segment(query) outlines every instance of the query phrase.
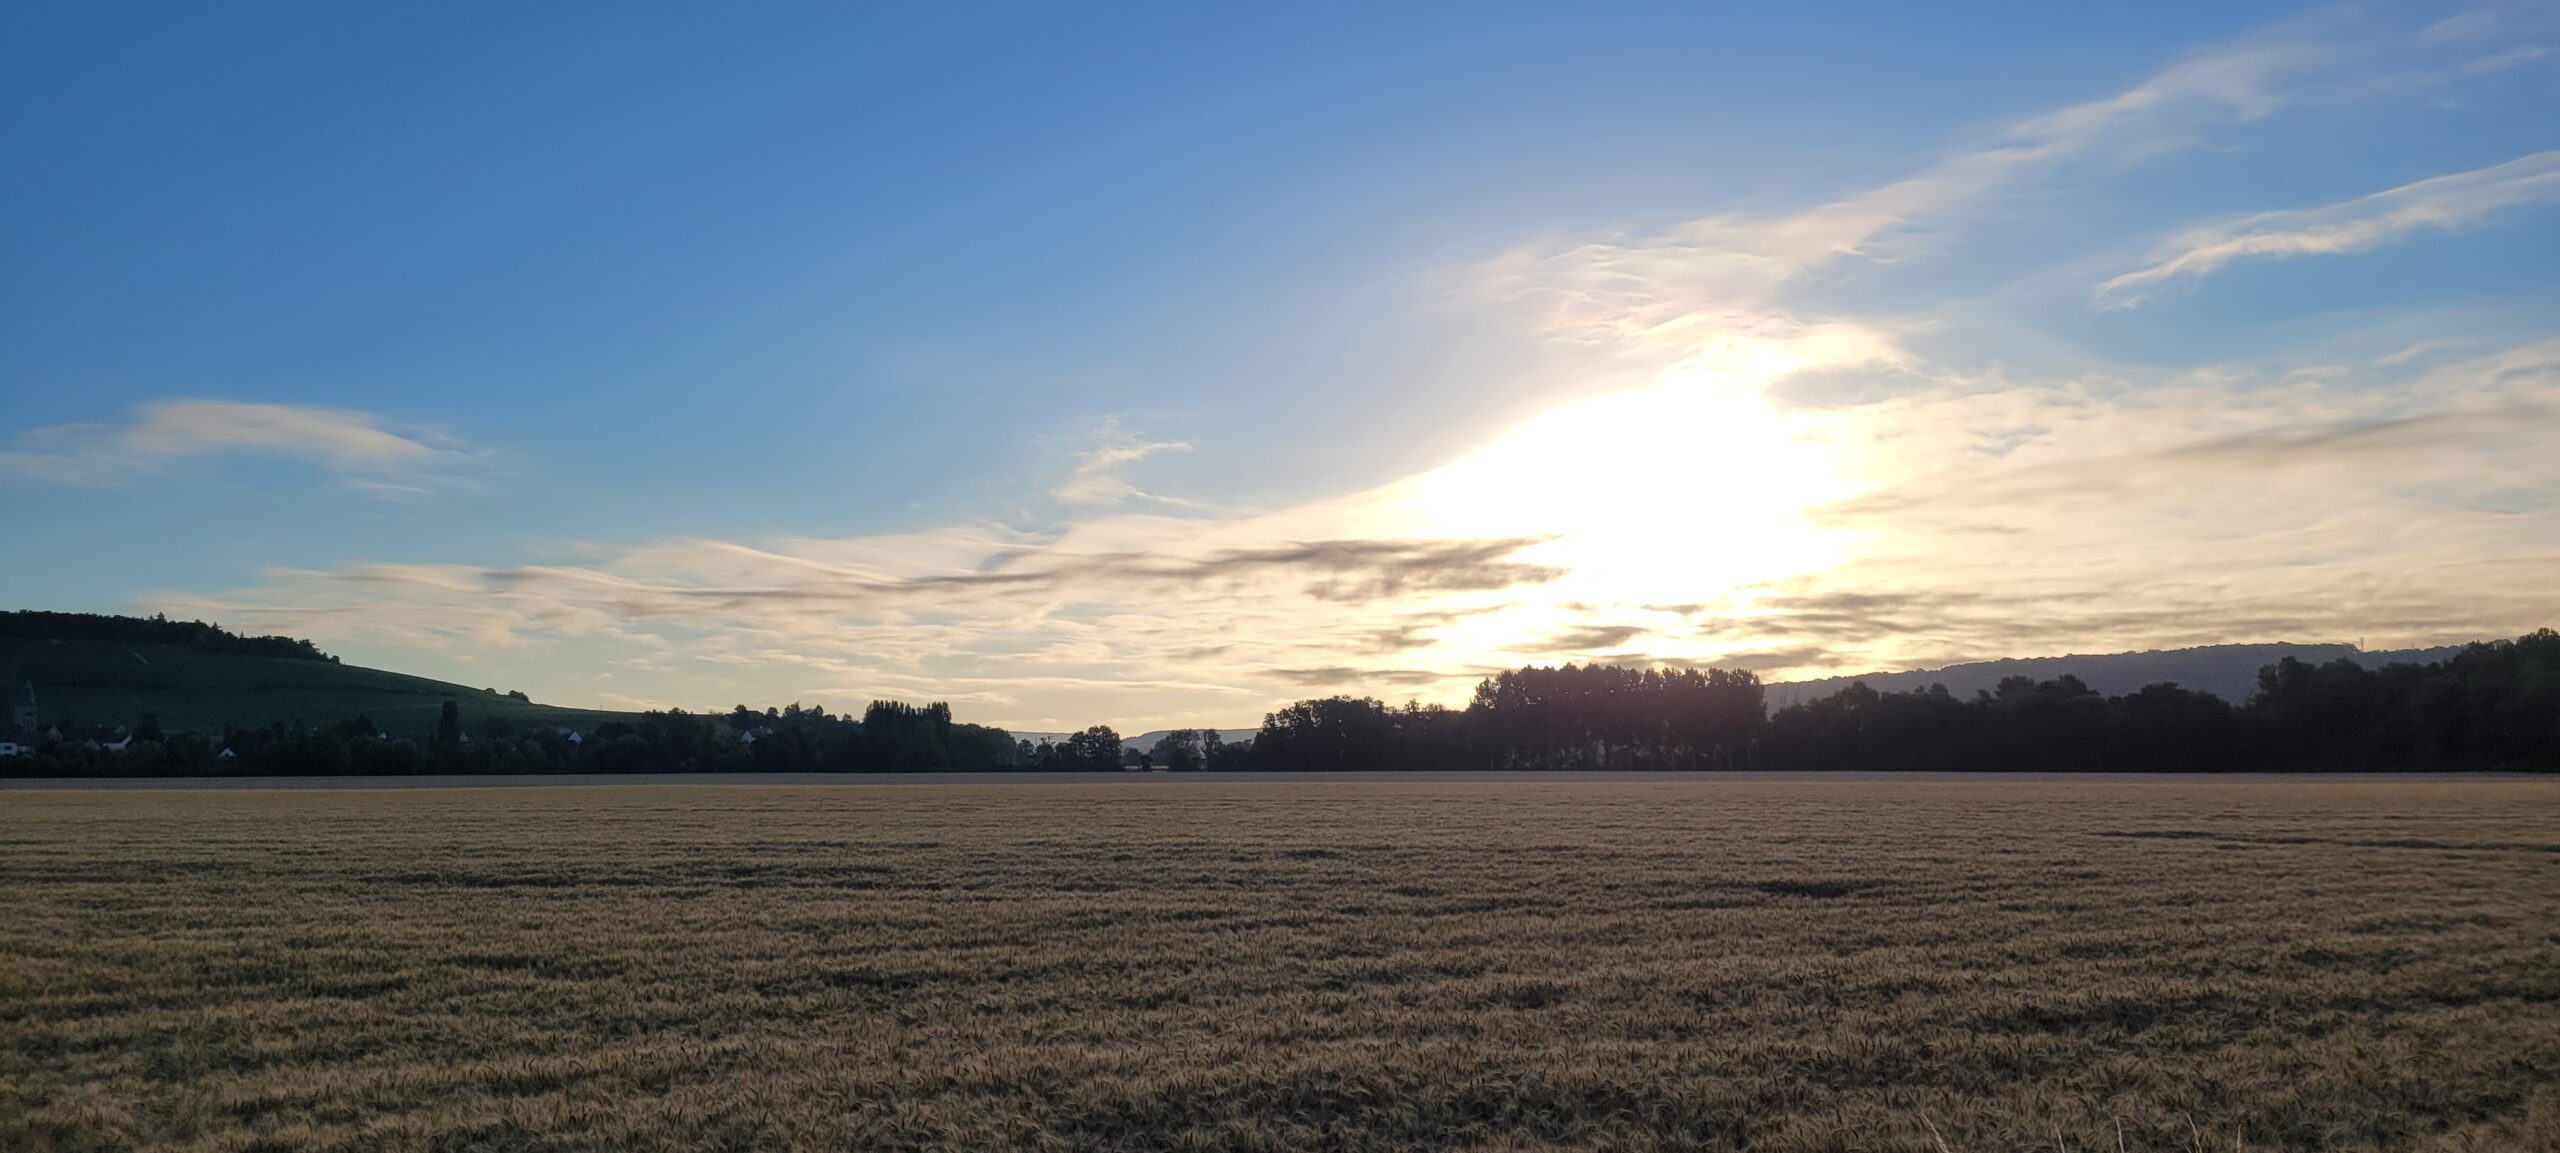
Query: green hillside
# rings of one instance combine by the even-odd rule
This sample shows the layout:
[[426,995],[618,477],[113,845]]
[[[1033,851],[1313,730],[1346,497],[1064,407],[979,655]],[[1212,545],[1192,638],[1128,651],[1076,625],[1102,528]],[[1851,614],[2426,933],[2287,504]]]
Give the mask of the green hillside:
[[444,700],[458,701],[466,726],[489,716],[504,716],[519,725],[564,725],[584,728],[632,714],[558,708],[525,702],[479,688],[327,661],[204,651],[175,645],[96,640],[0,638],[0,684],[13,704],[29,682],[35,687],[41,724],[68,719],[81,723],[129,725],[151,713],[170,731],[218,732],[225,727],[256,727],[279,721],[325,724],[361,714],[390,733],[416,735],[431,730]]

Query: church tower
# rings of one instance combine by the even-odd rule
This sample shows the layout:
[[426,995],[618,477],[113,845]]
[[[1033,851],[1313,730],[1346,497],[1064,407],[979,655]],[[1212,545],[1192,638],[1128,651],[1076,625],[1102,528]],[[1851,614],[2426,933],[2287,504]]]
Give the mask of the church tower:
[[36,731],[38,723],[38,713],[34,687],[30,681],[25,683],[19,698],[14,704],[12,718],[12,722],[17,729],[30,733]]

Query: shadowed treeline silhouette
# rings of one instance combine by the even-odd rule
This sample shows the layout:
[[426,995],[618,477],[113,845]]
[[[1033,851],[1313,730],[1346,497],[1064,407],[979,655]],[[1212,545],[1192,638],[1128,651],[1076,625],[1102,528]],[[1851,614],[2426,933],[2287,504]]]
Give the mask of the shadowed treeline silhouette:
[[2257,693],[2241,705],[2164,682],[2119,697],[2098,694],[2070,675],[2039,681],[2016,676],[1965,699],[1939,689],[1879,694],[1860,684],[1777,712],[1768,731],[1771,763],[1779,768],[1944,771],[1995,769],[2075,771],[2560,769],[2560,635],[2546,629],[2515,641],[2470,645],[2443,662],[2366,667],[2345,659],[2314,665],[2289,657],[2262,670]]
[[335,662],[337,658],[318,649],[308,640],[279,636],[242,636],[202,621],[174,621],[161,614],[148,618],[26,610],[0,612],[0,640],[94,640],[133,644],[168,644],[213,653],[302,659]]
[[1519,668],[1484,680],[1464,709],[1343,696],[1304,700],[1270,713],[1251,742],[1224,742],[1214,730],[1175,729],[1142,753],[1099,724],[1055,742],[1018,741],[1000,729],[954,722],[948,705],[875,701],[860,718],[800,706],[709,715],[669,709],[579,732],[548,727],[518,731],[502,716],[468,721],[452,701],[430,734],[387,734],[361,716],[325,727],[274,725],[213,735],[169,734],[145,717],[122,744],[51,733],[27,755],[0,758],[1,776],[299,775],[449,773],[869,772],[1076,771],[1149,768],[1183,771],[1611,770],[2122,771],[2560,769],[2560,633],[2545,629],[2513,641],[2472,644],[2439,662],[2366,668],[2348,659],[2316,665],[2289,658],[2261,670],[2258,691],[2242,705],[2167,683],[2108,697],[2069,675],[2040,681],[2018,676],[1964,698],[1943,689],[1880,694],[1861,683],[1767,714],[1762,684],[1749,671],[1632,669],[1606,665]]
[[2072,675],[2040,680],[2014,676],[1965,698],[1939,688],[1883,694],[1858,683],[1762,717],[1762,686],[1748,673],[1717,670],[1677,673],[1598,666],[1521,669],[1484,681],[1467,709],[1391,708],[1371,699],[1339,697],[1300,703],[1270,715],[1253,746],[1249,767],[1270,770],[1476,769],[1775,769],[1795,771],[2127,771],[2560,769],[2560,635],[2546,629],[2516,640],[2469,645],[2441,662],[2366,667],[2345,659],[2314,665],[2290,657],[2261,670],[2258,691],[2243,705],[2165,682],[2115,697],[2097,693]]
[[1465,710],[1412,704],[1393,710],[1375,699],[1342,697],[1304,701],[1270,714],[1252,744],[1248,767],[1273,771],[1537,769],[1687,769],[1748,767],[1763,729],[1763,688],[1751,673],[1716,669],[1672,671],[1596,665],[1513,669],[1481,682]]

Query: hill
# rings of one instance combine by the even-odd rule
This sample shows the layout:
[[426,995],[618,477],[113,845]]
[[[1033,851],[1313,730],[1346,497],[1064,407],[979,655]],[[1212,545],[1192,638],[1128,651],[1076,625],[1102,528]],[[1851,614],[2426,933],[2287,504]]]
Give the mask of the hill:
[[[1156,730],[1124,739],[1124,747],[1144,753],[1152,751],[1157,743],[1170,734],[1173,730]],[[1222,742],[1229,744],[1250,743],[1258,733],[1258,728],[1232,728],[1216,730]]]
[[[14,700],[26,683],[35,687],[42,724],[60,721],[126,725],[149,713],[172,731],[211,732],[299,721],[322,724],[363,715],[391,734],[420,735],[431,729],[445,700],[459,701],[466,725],[500,716],[520,727],[548,725],[584,728],[638,714],[547,706],[481,688],[341,663],[305,642],[281,637],[240,637],[201,623],[71,614],[0,612],[0,690]],[[2422,663],[2446,659],[2459,648],[2366,652],[2351,644],[2222,644],[2177,650],[2010,659],[1770,684],[1764,697],[1770,710],[1829,695],[1855,681],[1880,691],[1914,691],[1939,683],[1963,698],[2015,675],[2040,680],[2071,674],[2101,693],[2118,696],[2164,680],[2240,703],[2255,693],[2260,669],[2290,656],[2314,664],[2349,658],[2371,669],[2395,662]],[[1124,739],[1124,746],[1146,753],[1165,733],[1157,730]],[[1250,742],[1255,729],[1221,729],[1227,743]],[[1010,735],[1036,743],[1068,735],[1019,731]]]
[[[1158,741],[1174,730],[1155,730],[1122,739],[1123,748],[1142,753],[1151,752]],[[1074,734],[1066,732],[1008,730],[1008,734],[1017,740],[1028,741],[1034,744],[1062,742]],[[1229,744],[1250,743],[1258,733],[1258,728],[1225,728],[1216,730],[1222,741]]]
[[324,724],[359,715],[368,717],[388,733],[418,735],[432,729],[444,700],[458,700],[466,725],[496,715],[519,725],[563,725],[584,728],[633,714],[550,707],[473,687],[324,660],[214,651],[187,645],[84,639],[0,637],[0,684],[14,701],[25,684],[34,685],[41,724],[63,721],[125,725],[148,713],[171,731],[219,732],[226,727],[256,727],[279,721]]
[[[2393,663],[2428,663],[2444,660],[2461,651],[2461,646],[2367,652],[2351,644],[2266,643],[2217,645],[2173,650],[2005,659],[1899,672],[1879,672],[1765,685],[1765,699],[1769,711],[1829,695],[1858,681],[1880,692],[1918,691],[1938,683],[1962,698],[1993,687],[2011,675],[2044,681],[2069,673],[2105,695],[2123,695],[2163,681],[2211,694],[2238,705],[2257,692],[2259,670],[2290,656],[2315,665],[2348,658],[2371,670]],[[1126,747],[1147,752],[1166,732],[1154,731],[1125,739]],[[1227,742],[1250,741],[1257,729],[1219,729]],[[1016,733],[1025,739],[1063,738],[1066,734]]]
[[2122,695],[2162,681],[2213,694],[2235,704],[2244,702],[2257,691],[2259,670],[2290,656],[2315,665],[2348,658],[2372,670],[2391,663],[2424,663],[2444,660],[2461,650],[2458,646],[2413,650],[2365,652],[2352,644],[2224,644],[2175,650],[2010,659],[1952,665],[1934,669],[1856,675],[1768,685],[1765,698],[1771,710],[1829,695],[1857,681],[1880,692],[1918,691],[1939,683],[1961,698],[1992,688],[2011,675],[2043,680],[2070,674],[2105,695]]

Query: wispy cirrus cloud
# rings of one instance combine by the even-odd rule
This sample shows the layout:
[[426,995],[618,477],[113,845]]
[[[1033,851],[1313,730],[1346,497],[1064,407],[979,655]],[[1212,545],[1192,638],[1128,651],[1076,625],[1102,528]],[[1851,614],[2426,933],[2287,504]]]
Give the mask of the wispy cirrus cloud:
[[2530,63],[2549,54],[2549,47],[2538,43],[2528,43],[2514,46],[2474,58],[2462,66],[2465,73],[2479,75],[2503,71]]
[[2459,336],[2433,337],[2413,342],[2394,351],[2376,358],[2375,364],[2385,367],[2397,367],[2435,356],[2441,353],[2472,346],[2480,343],[2474,338]]
[[365,491],[387,496],[417,495],[427,490],[415,480],[469,458],[455,441],[429,429],[403,427],[373,414],[341,409],[194,399],[144,404],[127,422],[62,425],[28,431],[0,454],[0,472],[53,483],[101,486],[164,472],[184,462],[223,456],[253,455],[303,460]]
[[2495,7],[2484,7],[2459,13],[2431,24],[2419,32],[2421,41],[2428,43],[2465,42],[2475,41],[2497,35],[2503,22],[2501,11]]
[[[1853,429],[1900,478],[1814,512],[1818,522],[1862,538],[1857,554],[1838,566],[1745,591],[1697,616],[1711,634],[1819,646],[1844,667],[1910,667],[2034,651],[2110,651],[2262,639],[2370,638],[2397,645],[2510,634],[2560,614],[2548,575],[2560,561],[2560,462],[2545,447],[2560,431],[2560,342],[2545,339],[2407,373],[2404,365],[2316,374],[2224,366],[2147,380],[2111,380],[1911,396],[1878,405]],[[1983,429],[2027,429],[2015,440],[1983,441]]]
[[[1382,536],[1288,539],[1298,529],[1353,529],[1356,518],[1300,513],[1210,522],[1124,514],[1036,535],[984,524],[895,537],[743,543],[697,539],[602,551],[573,563],[506,566],[383,563],[272,572],[263,586],[213,596],[165,594],[154,608],[350,643],[424,650],[467,663],[541,652],[579,652],[584,667],[612,669],[611,681],[589,689],[628,697],[647,686],[661,702],[701,706],[700,693],[755,694],[731,684],[783,680],[792,696],[841,703],[894,692],[956,700],[1033,729],[1090,723],[1091,714],[1052,711],[1080,698],[1106,703],[1117,723],[1172,723],[1200,708],[1228,714],[1298,690],[1306,668],[1343,665],[1347,652],[1374,668],[1434,647],[1430,632],[1562,575],[1524,555],[1538,540]],[[1474,665],[1450,664],[1439,678],[1472,678]]]
[[2148,265],[2104,281],[2094,296],[2100,307],[2132,308],[2151,300],[2175,281],[2198,281],[2238,261],[2368,252],[2421,231],[2455,231],[2488,223],[2501,212],[2525,205],[2560,200],[2560,149],[2530,154],[2498,165],[2422,180],[2352,200],[2317,208],[2263,213],[2187,232],[2162,246]]
[[1160,454],[1186,452],[1193,448],[1188,442],[1151,440],[1123,427],[1117,415],[1104,420],[1091,438],[1092,446],[1081,452],[1071,475],[1051,492],[1052,499],[1069,506],[1104,506],[1136,501],[1181,505],[1189,502],[1147,491],[1128,478],[1128,468]]
[[1529,309],[1539,325],[1557,339],[1622,352],[1671,358],[1708,356],[1743,366],[1775,356],[1796,370],[1905,360],[1891,325],[1833,316],[1799,296],[1828,265],[1847,260],[1888,261],[1909,256],[1930,222],[1974,208],[1996,193],[2056,165],[2107,149],[2138,157],[2186,143],[2207,127],[2262,119],[2294,98],[2293,83],[2338,56],[2337,49],[2314,41],[2277,38],[2199,51],[2119,93],[2024,118],[1980,144],[1951,152],[1906,178],[1799,212],[1709,215],[1651,234],[1624,234],[1567,245],[1515,248],[1481,270],[1487,296]]

